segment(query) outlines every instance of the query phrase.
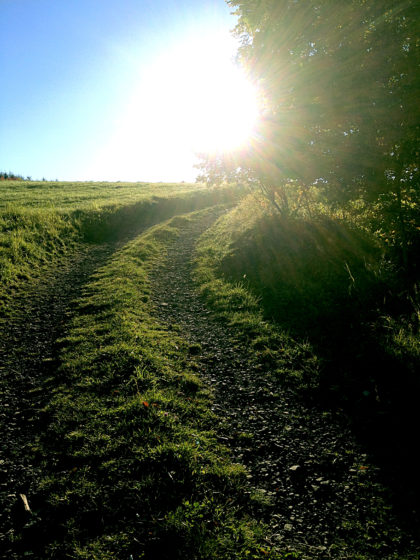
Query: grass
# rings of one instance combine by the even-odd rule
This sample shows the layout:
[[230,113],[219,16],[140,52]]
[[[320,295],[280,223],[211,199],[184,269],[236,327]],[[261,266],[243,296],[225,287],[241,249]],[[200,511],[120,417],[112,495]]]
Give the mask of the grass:
[[[188,344],[177,331],[167,332],[151,314],[149,274],[187,221],[201,218],[200,212],[152,225],[180,212],[231,200],[237,195],[229,189],[213,192],[189,185],[80,184],[1,182],[4,195],[0,216],[3,308],[13,310],[13,290],[23,289],[24,282],[41,278],[44,268],[58,266],[63,255],[87,245],[120,239],[120,248],[87,284],[74,305],[73,314],[60,345],[56,376],[45,380],[43,390],[52,397],[42,414],[44,429],[29,451],[44,474],[38,491],[31,497],[32,519],[12,537],[24,551],[46,560],[63,557],[95,560],[157,558],[226,559],[293,558],[270,549],[264,537],[265,528],[253,516],[255,500],[263,510],[263,502],[242,492],[247,485],[245,469],[233,462],[213,431],[214,418],[210,410],[211,396],[187,364],[199,349]],[[379,301],[390,292],[389,271],[377,264],[380,250],[374,240],[351,225],[325,218],[280,221],[252,198],[246,198],[240,206],[220,219],[200,240],[196,277],[203,294],[219,315],[236,328],[237,335],[254,349],[264,367],[283,383],[343,406],[368,423],[381,414],[394,421],[395,387],[391,368],[375,370],[373,363],[405,364],[401,402],[407,403],[407,386],[414,399],[419,350],[416,314],[377,313]],[[344,364],[359,341],[357,359]],[[409,457],[402,458],[409,481]],[[353,367],[366,361],[356,376]],[[376,337],[374,349],[369,346]]]
[[11,206],[18,207],[61,210],[88,209],[104,207],[111,205],[131,206],[140,200],[155,197],[167,198],[171,196],[187,195],[193,191],[205,190],[201,185],[186,183],[126,183],[120,182],[116,183],[102,182],[61,182],[11,181],[5,180],[0,183],[0,210]]
[[[200,240],[197,270],[197,279],[204,294],[222,315],[232,323],[241,323],[241,336],[250,336],[253,344],[262,346],[261,333],[281,332],[283,338],[310,342],[314,354],[319,355],[323,373],[316,381],[326,389],[326,383],[335,383],[344,390],[340,380],[330,378],[330,364],[336,369],[337,357],[333,351],[354,353],[354,345],[358,342],[359,359],[367,358],[375,339],[377,349],[409,363],[412,370],[419,354],[418,338],[419,308],[414,298],[403,301],[398,298],[398,278],[384,260],[381,247],[373,236],[354,224],[322,215],[312,218],[279,218],[251,195],[242,201],[240,205],[220,219]],[[371,375],[363,368],[356,391],[372,390]],[[350,369],[356,363],[346,353],[342,361],[348,361]]]
[[43,413],[45,429],[34,444],[32,451],[41,464],[44,476],[37,494],[32,497],[33,518],[16,537],[28,550],[45,559],[63,557],[76,559],[181,558],[202,559],[279,558],[264,541],[264,527],[252,518],[249,499],[242,494],[247,475],[240,465],[232,463],[226,449],[217,442],[210,410],[211,396],[194,373],[187,368],[188,356],[195,352],[178,333],[165,331],[150,313],[148,273],[165,254],[166,248],[178,235],[178,229],[189,217],[178,218],[153,227],[121,248],[84,288],[84,292],[75,304],[74,315],[60,344],[61,349],[57,377],[45,381],[45,390],[51,393],[51,399]]
[[42,276],[43,267],[59,260],[63,255],[72,251],[82,243],[95,243],[118,239],[178,213],[204,207],[217,202],[233,200],[236,195],[233,189],[209,190],[200,185],[181,184],[111,183],[61,183],[17,181],[0,181],[0,309],[5,313],[15,292],[31,279]]

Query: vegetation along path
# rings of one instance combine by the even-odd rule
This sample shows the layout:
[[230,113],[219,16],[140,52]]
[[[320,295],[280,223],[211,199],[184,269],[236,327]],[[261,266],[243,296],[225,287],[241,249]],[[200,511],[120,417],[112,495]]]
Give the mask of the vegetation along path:
[[154,289],[153,300],[157,318],[170,330],[178,330],[189,339],[192,348],[191,363],[214,392],[214,410],[221,440],[231,449],[235,461],[248,467],[250,486],[245,490],[261,497],[256,502],[257,513],[269,523],[271,531],[271,544],[283,551],[296,552],[299,558],[413,558],[417,556],[400,556],[398,551],[412,549],[413,544],[388,513],[386,491],[378,481],[378,471],[356,443],[345,420],[334,414],[308,408],[288,389],[282,389],[263,365],[254,358],[245,347],[231,343],[235,333],[213,315],[202,300],[192,279],[193,264],[196,239],[210,225],[208,220],[190,223],[169,250],[167,257],[154,272],[152,283]]

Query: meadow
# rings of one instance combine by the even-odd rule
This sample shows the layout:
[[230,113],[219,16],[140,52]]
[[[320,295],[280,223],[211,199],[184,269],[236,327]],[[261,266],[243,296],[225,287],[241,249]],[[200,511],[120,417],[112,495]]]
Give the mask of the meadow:
[[[166,333],[151,314],[149,272],[165,255],[166,249],[188,218],[165,222],[165,217],[187,210],[200,213],[194,209],[219,203],[232,204],[239,192],[231,188],[211,191],[199,185],[110,185],[3,182],[2,216],[2,338],[3,374],[1,393],[10,416],[2,416],[9,452],[0,462],[9,469],[4,474],[9,492],[2,516],[3,544],[10,558],[98,558],[188,557],[192,558],[279,557],[268,550],[260,520],[253,518],[249,498],[241,496],[246,480],[244,468],[231,462],[228,450],[217,440],[210,410],[211,396],[195,373],[188,368],[189,344],[179,335]],[[80,281],[78,263],[102,246],[106,248],[106,258],[97,261],[88,277]],[[49,303],[59,289],[74,298],[54,312]],[[23,491],[30,501],[31,515],[22,517],[18,501]],[[51,349],[45,341],[54,325],[44,319],[53,317],[61,338],[53,338]],[[33,324],[34,331],[24,343],[23,331]],[[26,429],[35,419],[36,428]],[[71,292],[71,284],[81,286]]]
[[15,207],[36,208],[72,211],[76,210],[97,208],[111,206],[132,205],[141,200],[151,199],[153,197],[169,197],[200,190],[200,186],[186,183],[167,184],[133,183],[87,182],[63,182],[9,181],[5,180],[0,182],[1,195],[0,206],[2,210],[11,205]]

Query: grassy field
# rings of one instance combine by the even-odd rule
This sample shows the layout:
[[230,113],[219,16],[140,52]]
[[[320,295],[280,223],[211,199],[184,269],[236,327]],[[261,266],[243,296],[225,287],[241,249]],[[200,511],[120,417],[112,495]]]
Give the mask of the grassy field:
[[60,342],[53,375],[42,380],[42,391],[50,395],[42,415],[43,432],[36,435],[26,456],[43,474],[31,496],[32,517],[10,534],[11,546],[27,556],[38,558],[112,559],[119,558],[281,558],[266,545],[264,529],[252,515],[252,506],[260,498],[242,490],[247,486],[246,474],[242,466],[234,464],[212,430],[214,419],[210,410],[211,396],[187,365],[190,348],[179,333],[165,331],[150,314],[148,273],[165,254],[167,246],[177,238],[179,228],[189,219],[201,219],[201,212],[165,222],[165,217],[220,202],[231,203],[239,194],[233,189],[213,191],[194,185],[71,184],[12,182],[1,182],[2,195],[1,219],[2,307],[13,320],[15,295],[42,281],[44,271],[60,267],[63,258],[100,243],[115,244],[111,258],[92,277],[72,306],[72,318]]
[[[231,461],[228,449],[221,445],[213,429],[212,396],[189,365],[195,350],[177,329],[167,331],[152,314],[150,274],[189,221],[202,220],[216,203],[228,208],[244,193],[228,187],[212,191],[199,185],[97,184],[28,183],[3,181],[0,211],[0,251],[2,308],[12,320],[16,310],[15,295],[43,281],[43,272],[58,270],[64,258],[103,244],[110,247],[109,256],[83,285],[67,317],[50,375],[42,377],[42,390],[48,397],[40,419],[43,429],[28,447],[29,459],[43,473],[31,495],[32,516],[10,536],[14,546],[26,556],[45,560],[59,558],[108,560],[120,558],[273,559],[300,558],[295,552],[281,553],[266,541],[266,529],[254,512],[265,508],[263,499],[249,487],[245,468]],[[346,412],[374,451],[387,452],[378,458],[388,467],[391,485],[402,461],[406,486],[402,489],[400,507],[408,507],[405,492],[409,485],[413,502],[420,493],[410,454],[409,422],[414,422],[419,350],[415,312],[402,309],[392,290],[392,276],[381,260],[382,248],[376,239],[361,227],[321,213],[316,217],[278,219],[261,199],[248,195],[200,238],[194,278],[207,302],[219,318],[234,327],[236,342],[245,341],[265,370],[278,383],[322,406]],[[386,504],[373,514],[386,517]]]
[[136,183],[82,182],[46,182],[24,181],[0,181],[0,209],[4,210],[9,207],[41,208],[44,212],[47,208],[70,211],[97,208],[107,206],[132,205],[141,200],[157,197],[166,198],[203,190],[202,186],[196,184],[182,183],[167,184],[163,183]]

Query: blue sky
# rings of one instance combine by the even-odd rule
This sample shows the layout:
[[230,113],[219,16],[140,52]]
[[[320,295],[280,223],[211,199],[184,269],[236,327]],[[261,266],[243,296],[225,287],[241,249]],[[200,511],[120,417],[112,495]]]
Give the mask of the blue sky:
[[[197,147],[190,140],[191,135],[199,136],[196,124],[207,112],[210,97],[206,97],[201,111],[194,100],[210,88],[213,99],[226,81],[236,44],[229,32],[237,22],[224,0],[0,0],[0,67],[3,83],[0,89],[0,170],[10,171],[37,179],[170,181],[193,180],[195,176],[193,151]],[[187,108],[193,105],[196,115],[186,115]]]

